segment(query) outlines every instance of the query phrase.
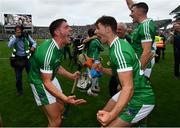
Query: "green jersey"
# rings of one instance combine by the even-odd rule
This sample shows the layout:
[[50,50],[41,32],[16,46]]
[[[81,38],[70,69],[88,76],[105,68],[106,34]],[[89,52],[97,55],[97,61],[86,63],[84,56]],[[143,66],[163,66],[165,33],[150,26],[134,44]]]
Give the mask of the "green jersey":
[[130,44],[125,41],[124,40],[117,37],[112,43],[110,46],[110,51],[109,53],[111,66],[112,70],[117,72],[117,73],[121,72],[132,71],[133,73],[134,92],[134,94],[130,102],[130,104],[154,104],[154,94],[149,82],[148,82],[141,71],[140,64],[140,62],[136,54]]
[[55,76],[60,65],[61,59],[63,55],[63,50],[59,48],[57,44],[54,39],[47,39],[49,40],[45,40],[36,50],[34,54],[32,59],[31,60],[31,67],[30,72],[28,78],[30,83],[35,84],[42,84],[43,82],[40,74],[43,73],[48,73],[52,74],[52,78],[51,79],[53,80]]
[[153,46],[154,41],[156,33],[156,28],[155,23],[151,20],[153,19],[146,19],[146,20],[139,24],[135,29],[132,34],[132,46],[136,53],[137,53],[139,59],[141,57],[143,50],[142,46],[141,44],[145,42],[152,42],[152,50],[156,50],[155,49]]
[[91,58],[94,58],[95,60],[99,60],[99,55],[101,50],[102,52],[104,49],[102,46],[102,45],[98,39],[92,39],[89,43],[87,50],[87,56]]

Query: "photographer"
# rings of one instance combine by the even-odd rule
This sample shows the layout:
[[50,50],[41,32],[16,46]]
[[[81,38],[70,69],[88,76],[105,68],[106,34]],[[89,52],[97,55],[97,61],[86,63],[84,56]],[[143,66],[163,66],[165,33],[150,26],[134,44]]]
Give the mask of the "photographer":
[[13,52],[10,60],[11,62],[11,66],[14,68],[16,77],[16,82],[17,96],[21,96],[23,94],[22,81],[22,76],[23,68],[25,68],[27,73],[29,73],[30,67],[29,59],[31,55],[34,51],[36,47],[36,43],[32,38],[31,36],[24,32],[23,31],[23,26],[17,25],[15,28],[15,35],[12,35],[8,43],[8,47],[13,49]]

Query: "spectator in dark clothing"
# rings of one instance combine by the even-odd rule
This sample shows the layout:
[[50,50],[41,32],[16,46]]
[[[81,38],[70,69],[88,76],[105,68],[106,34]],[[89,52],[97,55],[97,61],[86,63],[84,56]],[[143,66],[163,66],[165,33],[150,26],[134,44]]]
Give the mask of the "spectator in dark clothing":
[[120,21],[117,25],[117,33],[118,37],[124,39],[129,43],[131,43],[131,38],[129,34],[127,32],[127,25],[125,23],[121,22]]
[[156,52],[157,56],[155,58],[155,62],[158,63],[161,57],[161,53],[162,54],[162,58],[164,61],[165,57],[165,49],[166,43],[165,45],[166,39],[166,38],[163,32],[164,31],[160,31],[158,35],[157,37],[156,35],[155,40],[156,40],[156,37],[160,38],[159,42],[158,43],[156,42],[156,48],[157,46]]
[[165,57],[165,51],[166,47],[165,49],[166,45],[166,37],[162,31],[160,33],[160,37],[162,37],[164,45],[164,47],[162,49],[162,58],[164,61]]
[[179,79],[180,75],[179,69],[180,63],[180,19],[177,21],[176,21],[173,27],[174,31],[173,41],[174,53],[174,71],[175,79]]
[[81,42],[82,42],[83,38],[79,35],[73,40],[73,47],[72,58],[70,62],[71,66],[72,69],[72,66],[75,66],[73,65],[77,66],[77,70],[80,70],[81,68],[81,67],[78,63],[78,58],[77,58],[80,53],[81,55],[83,48],[83,46]]

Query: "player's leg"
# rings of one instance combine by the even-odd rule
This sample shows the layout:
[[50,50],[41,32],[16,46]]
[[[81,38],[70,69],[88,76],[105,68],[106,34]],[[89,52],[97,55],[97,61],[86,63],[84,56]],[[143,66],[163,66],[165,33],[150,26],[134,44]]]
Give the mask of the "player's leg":
[[130,127],[132,124],[121,119],[121,118],[118,117],[110,123],[107,127]]
[[51,104],[42,106],[42,108],[48,119],[48,127],[58,127],[60,126],[62,121],[61,116],[62,118],[62,113],[63,109],[62,109],[64,105],[59,103],[60,102],[58,102]]
[[[103,110],[107,111],[111,111],[113,109],[117,102],[120,94],[120,91],[117,93],[111,98],[103,109]],[[107,127],[125,127],[126,126],[127,127],[132,125],[132,124],[123,120],[119,117],[118,117],[109,124],[108,125]]]
[[[62,116],[62,115],[64,111],[64,102],[61,100],[60,99],[56,99],[57,102],[59,107],[61,116]],[[52,82],[56,87],[58,90],[62,92],[62,91],[59,81],[58,82],[57,78],[54,78]]]
[[89,78],[91,78],[91,85],[87,91],[87,94],[91,96],[98,96],[98,94],[92,91],[92,88],[95,88],[96,83],[97,79],[98,78],[92,78],[92,76],[90,72],[91,71],[88,67],[87,70],[87,71],[89,75]]
[[33,90],[34,97],[38,106],[43,106],[40,108],[42,108],[44,112],[48,119],[48,125],[49,127],[54,126],[59,127],[61,123],[61,118],[64,104],[62,104],[58,101],[57,101],[55,97],[50,94],[45,88],[43,84],[41,85],[35,85],[31,84],[32,92]]
[[[61,119],[64,107],[64,103],[58,100],[46,90],[43,84],[37,85],[31,84],[32,92],[33,90],[34,97],[38,106],[42,106],[42,108],[45,113],[47,117],[49,122],[48,126],[51,127],[49,126],[54,126],[55,128],[55,126],[59,127],[61,123],[62,119]],[[62,92],[60,85],[57,79],[55,77],[54,80],[52,82],[57,89]]]
[[98,77],[94,77],[96,78],[92,78],[92,83],[91,90],[96,93],[100,92],[99,81],[98,82]]
[[[50,94],[51,93],[46,92],[47,95],[48,93],[49,98],[48,96],[49,101],[50,101],[54,104],[47,105],[43,107],[43,109],[48,119],[49,123],[48,125],[49,127],[54,126],[60,126],[62,121],[62,116],[64,109],[64,102],[58,99],[57,99]],[[62,90],[58,80],[56,79],[58,78],[54,78],[52,82],[58,90],[62,92]],[[54,102],[56,103],[53,103]]]
[[[138,122],[143,119],[149,115],[149,113],[153,110],[154,106],[155,105],[146,105],[138,104],[140,105],[135,104],[131,104],[131,106],[126,106],[128,107],[124,108],[123,112],[120,113],[119,117],[118,117],[109,124],[108,127],[126,127],[124,126],[128,127]],[[118,93],[113,96],[109,101],[105,107],[104,110],[109,111],[111,111],[115,105],[118,100],[120,93],[119,91]]]

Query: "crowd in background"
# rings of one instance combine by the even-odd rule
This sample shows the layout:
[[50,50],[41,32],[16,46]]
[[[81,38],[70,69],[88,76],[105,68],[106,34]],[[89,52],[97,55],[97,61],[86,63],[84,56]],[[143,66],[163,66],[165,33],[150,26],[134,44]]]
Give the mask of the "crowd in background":
[[[162,57],[163,61],[165,58],[165,53],[166,45],[168,42],[173,43],[174,57],[174,73],[175,79],[179,79],[179,74],[180,54],[180,44],[179,46],[180,38],[180,22],[178,19],[177,21],[173,23],[173,27],[172,28],[167,30],[157,29],[156,34],[152,37],[156,39],[155,40],[151,39],[153,45],[154,42],[155,46],[155,62],[158,63],[162,55]],[[89,26],[72,26],[73,32],[71,37],[71,41],[70,45],[66,44],[64,48],[64,59],[68,59],[66,53],[68,53],[69,59],[74,62],[73,65],[78,65],[77,60],[78,62],[78,55],[80,55],[85,50],[87,50],[86,53],[87,56],[94,59],[94,63],[96,62],[100,63],[99,53],[98,51],[98,56],[96,60],[94,53],[91,57],[90,53],[88,56],[88,49],[87,47],[82,46],[84,48],[80,48],[83,43],[84,40],[91,37],[88,32],[91,28],[95,28],[95,26],[87,25]],[[127,42],[132,45],[133,41],[132,36],[133,36],[131,32],[134,28],[123,23],[118,23],[122,28],[117,28],[116,32],[112,31],[112,34],[116,35],[116,33],[120,40],[121,39],[125,40]],[[51,35],[48,31],[49,31],[47,27],[36,27],[35,26],[34,31],[35,32],[30,35],[35,39],[46,39],[51,38],[52,33]],[[111,79],[109,83],[110,95],[112,96],[117,93],[121,89],[122,89],[120,86],[118,90],[118,87],[120,83],[111,83],[117,80],[118,78],[112,75]],[[12,40],[9,38],[11,34],[0,34],[0,39],[8,39]],[[97,78],[96,80],[94,80],[96,83],[93,87],[89,88],[92,89],[89,91],[96,90],[95,86],[99,87],[99,83]],[[96,40],[96,42],[100,43],[99,38],[98,40],[99,36],[88,41],[89,42],[93,41],[91,40]],[[18,86],[17,89],[18,95],[22,95],[22,89],[18,90]],[[116,84],[115,90],[111,90],[113,89],[110,85],[114,84],[112,85]],[[94,91],[87,94],[94,95]],[[121,29],[125,29],[123,35],[121,35],[123,30]],[[149,80],[150,76],[145,76],[147,77],[147,81]],[[93,77],[91,83],[93,85],[93,79],[97,77]],[[16,35],[17,38],[21,38],[23,39],[21,35],[19,37]],[[143,58],[139,57],[139,61]],[[94,31],[93,33],[93,37],[95,35]],[[89,48],[90,46],[90,42],[88,46]],[[93,53],[96,51],[90,51]],[[76,69],[80,70],[79,67]],[[93,67],[90,67],[90,71],[91,69]],[[97,48],[100,49],[100,46]],[[22,57],[21,55],[20,53],[20,57]],[[20,41],[23,42],[24,40]],[[21,50],[23,51],[27,50],[25,49],[26,50]],[[130,124],[126,125],[129,126]]]

